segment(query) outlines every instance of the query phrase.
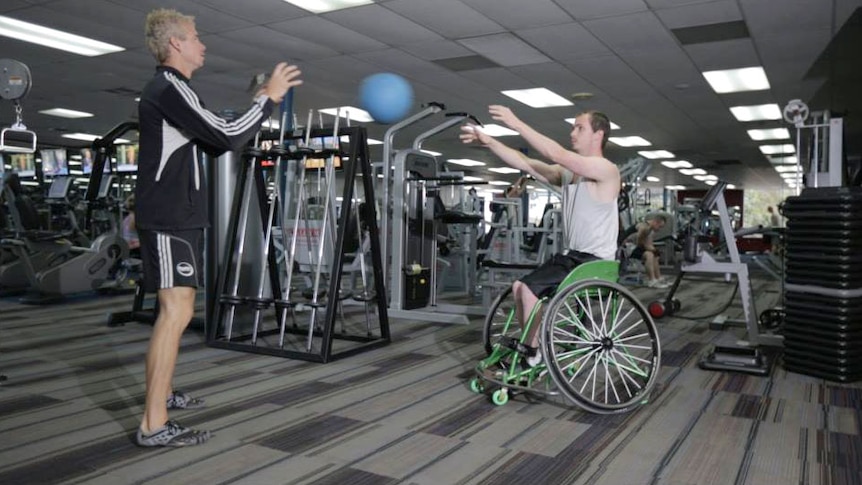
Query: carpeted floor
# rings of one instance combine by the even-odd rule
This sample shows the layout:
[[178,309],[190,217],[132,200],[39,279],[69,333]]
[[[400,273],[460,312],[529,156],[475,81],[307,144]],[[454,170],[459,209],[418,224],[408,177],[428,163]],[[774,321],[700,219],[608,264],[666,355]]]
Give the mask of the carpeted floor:
[[[204,446],[172,450],[140,449],[130,441],[143,409],[144,359],[151,327],[134,323],[112,329],[105,325],[105,313],[130,307],[130,295],[74,300],[59,306],[34,307],[0,299],[0,369],[9,379],[0,385],[0,484],[92,483],[245,484],[639,484],[862,484],[862,383],[842,384],[784,371],[779,360],[768,378],[698,369],[699,356],[713,343],[745,334],[741,329],[711,331],[706,321],[672,317],[658,322],[663,350],[659,383],[649,403],[629,415],[592,415],[559,399],[518,395],[502,408],[469,390],[468,381],[482,352],[480,320],[468,326],[391,320],[391,345],[325,364],[209,348],[200,332],[188,331],[183,340],[174,386],[207,399],[207,409],[171,412],[183,424],[212,430],[216,436]],[[707,315],[723,307],[734,287],[720,282],[691,281],[680,287],[681,315]],[[769,308],[780,299],[775,281],[753,279],[758,311]],[[663,292],[639,287],[636,292],[646,303]],[[724,312],[734,318],[742,315],[738,299]]]

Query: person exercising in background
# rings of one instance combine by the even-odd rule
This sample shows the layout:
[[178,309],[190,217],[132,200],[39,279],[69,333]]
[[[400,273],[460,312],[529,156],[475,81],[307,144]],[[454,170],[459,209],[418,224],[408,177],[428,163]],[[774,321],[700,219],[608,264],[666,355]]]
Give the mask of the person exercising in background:
[[634,260],[642,260],[644,264],[648,279],[647,286],[654,288],[666,288],[670,285],[664,282],[660,273],[658,252],[654,245],[653,240],[654,234],[662,229],[667,224],[667,215],[660,213],[647,216],[643,222],[639,222],[636,226],[636,233],[631,236],[633,238],[636,245],[629,257]]
[[[526,173],[543,182],[561,187],[563,194],[563,229],[567,248],[563,253],[554,255],[535,270],[514,282],[512,288],[519,320],[523,326],[540,298],[551,295],[567,275],[581,263],[599,259],[614,260],[616,256],[619,222],[617,202],[621,180],[617,165],[604,158],[603,153],[610,131],[610,122],[605,114],[595,111],[582,112],[575,118],[570,135],[572,150],[568,150],[552,139],[538,132],[514,115],[508,107],[493,105],[488,108],[491,117],[519,133],[523,139],[547,161],[532,159],[483,132],[480,127],[471,124],[461,127],[460,139],[464,144],[481,143],[507,164]],[[528,343],[534,348],[538,347],[538,325],[533,325]],[[535,366],[541,359],[541,353],[537,352],[534,356],[528,356],[528,363]]]
[[191,75],[204,65],[206,48],[197,35],[194,18],[170,9],[155,9],[147,15],[145,26],[145,36],[148,49],[158,62],[155,75],[144,88],[139,104],[140,152],[136,191],[136,223],[140,238],[145,291],[157,293],[159,312],[153,330],[146,359],[146,397],[144,414],[135,438],[138,445],[146,447],[167,446],[174,447],[201,444],[210,438],[210,432],[188,429],[168,419],[167,410],[202,406],[203,401],[171,389],[181,335],[193,317],[196,291],[202,276],[204,228],[208,226],[207,188],[198,148],[212,154],[212,160],[225,151],[239,149],[251,139],[291,87],[301,84],[299,69],[286,63],[277,63],[268,81],[257,94],[248,110],[235,120],[229,121],[206,109],[190,84]]

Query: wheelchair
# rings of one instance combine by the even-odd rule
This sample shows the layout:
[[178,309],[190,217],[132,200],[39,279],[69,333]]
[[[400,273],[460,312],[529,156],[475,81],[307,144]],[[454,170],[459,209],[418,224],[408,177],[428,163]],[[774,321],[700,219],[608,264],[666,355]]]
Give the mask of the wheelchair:
[[[477,393],[490,393],[493,404],[504,405],[515,392],[549,395],[562,395],[569,401],[588,411],[599,414],[625,413],[647,402],[660,368],[660,341],[654,322],[644,306],[631,291],[618,283],[619,261],[600,260],[584,263],[573,269],[558,287],[554,295],[539,300],[522,329],[517,319],[510,287],[498,295],[484,321],[483,342],[487,355],[476,367],[476,376],[470,380],[470,389]],[[530,348],[531,326],[539,324],[539,349]],[[542,352],[542,361],[531,367],[526,360],[538,351]],[[543,314],[540,322],[535,323],[540,310]]]

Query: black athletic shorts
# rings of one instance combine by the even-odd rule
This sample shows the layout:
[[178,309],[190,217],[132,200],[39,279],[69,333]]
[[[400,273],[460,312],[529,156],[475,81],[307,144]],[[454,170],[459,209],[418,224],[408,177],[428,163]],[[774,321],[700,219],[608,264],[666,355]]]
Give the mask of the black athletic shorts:
[[526,284],[535,295],[540,298],[552,295],[556,290],[559,285],[574,268],[583,263],[601,259],[591,254],[577,251],[571,251],[564,254],[555,254],[548,260],[531,272],[518,280]]
[[190,287],[197,288],[203,284],[204,229],[198,229],[175,231],[163,231],[139,230],[141,256],[144,274],[144,288],[146,292],[152,293],[160,289],[178,287]]
[[636,246],[632,251],[632,252],[629,257],[630,259],[635,260],[640,260],[642,259],[644,254],[645,254],[645,247],[643,246]]

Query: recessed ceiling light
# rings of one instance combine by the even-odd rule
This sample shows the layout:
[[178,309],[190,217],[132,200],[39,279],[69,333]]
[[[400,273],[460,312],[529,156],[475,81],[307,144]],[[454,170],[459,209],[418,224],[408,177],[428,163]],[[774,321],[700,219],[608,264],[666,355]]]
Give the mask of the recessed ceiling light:
[[491,185],[507,185],[505,186],[511,185],[511,182],[496,180],[495,180],[487,182]]
[[[620,126],[615,123],[611,121],[609,121],[611,130],[616,130],[621,128]],[[569,125],[573,125],[575,121],[576,118],[566,118],[564,121]]]
[[762,153],[766,155],[781,154],[786,154],[795,153],[795,149],[794,145],[790,144],[782,144],[780,145],[761,145],[759,148]]
[[567,99],[545,88],[531,88],[533,89],[510,90],[501,91],[501,93],[529,106],[535,108],[542,108],[564,106],[570,106],[574,104]]
[[703,75],[715,92],[720,94],[737,92],[763,90],[771,88],[766,75],[762,67],[750,67],[737,69],[720,70],[704,72]]
[[661,179],[655,176],[647,176],[645,180],[649,182],[659,182],[660,180]]
[[[726,187],[726,189],[736,189],[736,186],[733,184],[727,184]],[[712,185],[714,185],[714,183],[707,182],[707,184]]]
[[337,115],[343,118],[358,122],[370,122],[374,121],[373,117],[366,111],[356,107],[350,106],[342,106],[339,107],[320,109],[319,112],[333,116]]
[[773,167],[777,172],[782,173],[792,172],[795,173],[801,173],[801,167],[794,165],[777,165]]
[[649,146],[652,144],[647,140],[639,136],[626,136],[624,137],[608,137],[610,142],[622,147]]
[[519,173],[520,173],[520,170],[514,168],[508,167],[495,167],[493,168],[489,168],[488,171],[504,174]]
[[712,186],[716,184],[717,182],[717,180],[705,180],[704,183],[709,186]]
[[92,117],[95,116],[91,113],[80,111],[62,108],[53,108],[51,109],[43,110],[39,111],[39,113],[47,115],[71,119]]
[[669,190],[685,190],[686,188],[685,186],[679,185],[666,185],[665,188]]
[[742,122],[762,120],[779,120],[783,117],[780,109],[777,104],[769,104],[746,106],[741,106],[731,107],[730,110],[736,119]]
[[124,51],[125,48],[77,35],[0,15],[0,35],[52,48],[90,57],[116,52]]
[[[86,141],[93,141],[97,139],[102,138],[102,136],[93,134],[81,133],[69,133],[61,135],[62,137],[72,139]],[[115,140],[114,144],[131,143],[128,139],[119,138]]]
[[679,170],[679,172],[685,175],[691,176],[694,175],[704,175],[708,173],[703,169],[699,168],[684,168]]
[[673,169],[680,169],[691,168],[694,166],[690,162],[683,160],[676,161],[663,161],[659,163],[664,166]]
[[466,166],[470,167],[473,166],[484,166],[487,164],[480,161],[469,159],[447,159],[447,163],[450,163],[455,165]]
[[646,158],[650,159],[669,158],[673,158],[674,154],[668,151],[664,150],[655,150],[651,151],[640,151],[637,153]]
[[706,175],[695,175],[693,178],[699,181],[717,181],[718,177],[714,175],[708,174]]
[[492,137],[509,136],[519,135],[518,132],[497,124],[485,124],[479,128],[485,133]]
[[798,164],[798,160],[797,156],[793,155],[791,156],[782,156],[774,157],[772,156],[768,157],[771,163],[778,165],[779,164],[792,164],[794,165]]
[[464,176],[463,179],[464,182],[480,182],[485,180],[480,177],[474,176]]
[[373,4],[373,0],[283,0],[289,3],[314,13],[321,13],[328,12],[362,5]]
[[782,139],[790,139],[790,132],[785,128],[774,128],[770,129],[758,129],[746,130],[751,139],[755,141]]

